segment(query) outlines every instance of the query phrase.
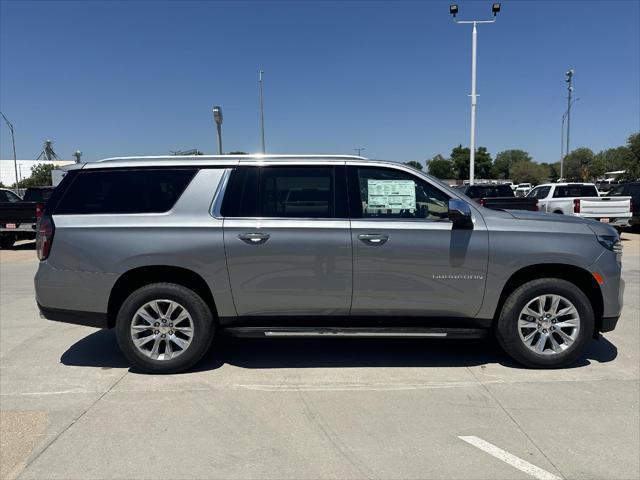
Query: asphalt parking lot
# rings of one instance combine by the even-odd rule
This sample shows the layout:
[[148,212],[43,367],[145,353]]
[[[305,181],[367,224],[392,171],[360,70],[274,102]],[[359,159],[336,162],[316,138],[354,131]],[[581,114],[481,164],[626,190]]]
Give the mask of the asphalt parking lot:
[[32,243],[22,243],[13,250],[0,252],[0,341],[1,479],[220,478],[397,478],[516,479],[520,478],[635,479],[640,477],[639,363],[640,359],[640,235],[624,233],[625,308],[617,329],[592,345],[585,360],[572,368],[552,371],[525,370],[512,363],[491,341],[394,341],[346,339],[294,340],[238,340],[217,342],[205,361],[190,373],[168,376],[149,376],[130,371],[118,349],[112,332],[40,320],[34,301],[32,278],[37,267]]

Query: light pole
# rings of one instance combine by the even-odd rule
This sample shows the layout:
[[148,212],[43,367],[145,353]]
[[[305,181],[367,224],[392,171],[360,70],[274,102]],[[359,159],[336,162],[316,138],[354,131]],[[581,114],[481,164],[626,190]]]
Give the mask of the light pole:
[[365,147],[357,147],[359,148],[355,148],[352,150],[356,151],[358,156],[361,156],[361,152],[365,150]]
[[453,17],[455,23],[460,24],[473,24],[472,35],[472,55],[471,78],[471,104],[470,149],[470,175],[469,184],[473,185],[475,169],[475,141],[476,119],[476,105],[477,101],[476,84],[476,68],[477,46],[477,24],[484,24],[495,23],[496,19],[496,15],[500,12],[501,7],[501,3],[492,3],[492,11],[494,18],[491,20],[475,20],[463,21],[455,20],[459,9],[456,4],[450,5],[450,13]]
[[222,129],[223,118],[222,111],[220,106],[213,106],[213,114],[214,120],[216,124],[217,129],[218,145],[218,154],[222,156],[222,132],[221,127]]
[[[564,148],[564,129],[565,121],[569,113],[569,108],[581,98],[575,98],[569,105],[569,107],[564,113],[562,117],[562,123],[561,142],[560,171],[560,178],[562,179],[564,178],[563,171],[563,162],[565,154],[563,150]],[[566,154],[570,153],[567,150]]]
[[572,78],[574,74],[574,70],[570,69],[565,73],[568,93],[567,102],[567,110],[566,114],[567,118],[567,125],[566,148],[566,154],[569,154],[570,148],[570,115],[572,103],[572,93],[573,89],[572,84]]
[[261,142],[262,154],[266,153],[265,141],[264,126],[264,119],[263,96],[263,76],[264,72],[261,68],[259,71],[259,88],[260,110],[260,118],[261,138]]
[[16,194],[19,194],[19,183],[18,170],[16,156],[15,142],[14,133],[14,128],[11,122],[9,122],[5,115],[0,112],[3,118],[11,132],[12,140],[13,152],[14,166],[16,182],[16,189],[15,187]]

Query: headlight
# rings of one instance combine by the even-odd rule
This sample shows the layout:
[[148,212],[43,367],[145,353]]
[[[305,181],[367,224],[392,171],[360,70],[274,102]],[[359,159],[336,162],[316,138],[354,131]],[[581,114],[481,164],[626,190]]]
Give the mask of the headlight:
[[622,253],[622,245],[617,235],[598,235],[597,238],[600,244],[609,250],[618,253]]

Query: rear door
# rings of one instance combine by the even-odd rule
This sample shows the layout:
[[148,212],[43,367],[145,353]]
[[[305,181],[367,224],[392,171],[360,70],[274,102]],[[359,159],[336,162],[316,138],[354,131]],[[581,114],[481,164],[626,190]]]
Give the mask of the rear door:
[[352,316],[377,316],[472,317],[478,312],[483,299],[488,258],[488,239],[486,227],[482,218],[473,208],[474,230],[454,230],[447,217],[449,194],[406,169],[383,165],[349,165],[349,190],[352,219],[353,267],[353,289]]
[[329,165],[321,164],[294,165],[273,163],[243,164],[232,172],[221,210],[224,221],[224,244],[234,302],[238,316],[313,315],[348,315],[352,291],[352,256],[350,226],[347,209],[346,176],[344,162]]

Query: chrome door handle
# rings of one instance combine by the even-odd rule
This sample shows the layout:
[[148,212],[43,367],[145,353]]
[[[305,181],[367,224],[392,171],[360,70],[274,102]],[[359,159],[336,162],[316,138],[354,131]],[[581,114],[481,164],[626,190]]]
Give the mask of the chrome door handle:
[[385,244],[389,240],[389,236],[385,234],[359,234],[357,238],[367,245],[373,246],[377,246]]
[[266,233],[242,233],[238,235],[239,239],[250,245],[260,245],[265,243],[270,237],[270,235]]

